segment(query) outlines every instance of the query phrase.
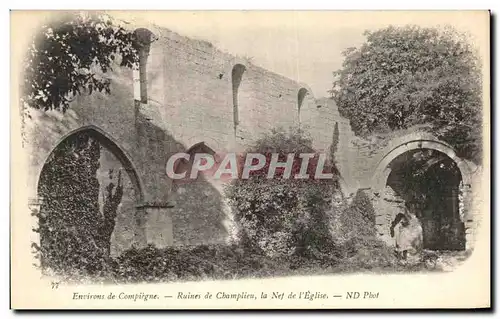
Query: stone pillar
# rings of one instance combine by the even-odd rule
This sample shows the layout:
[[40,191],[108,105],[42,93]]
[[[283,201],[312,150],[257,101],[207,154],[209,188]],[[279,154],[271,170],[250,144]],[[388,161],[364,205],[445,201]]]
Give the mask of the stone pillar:
[[138,230],[136,233],[136,243],[140,246],[153,245],[157,248],[164,248],[173,245],[173,231],[171,211],[173,205],[169,203],[147,203],[137,208],[137,216]]
[[458,194],[459,192],[458,188],[454,187],[450,189],[451,194],[451,198],[450,198],[452,205],[453,215],[454,217],[458,216],[455,214],[459,214],[459,205],[458,200],[459,202],[459,198]]

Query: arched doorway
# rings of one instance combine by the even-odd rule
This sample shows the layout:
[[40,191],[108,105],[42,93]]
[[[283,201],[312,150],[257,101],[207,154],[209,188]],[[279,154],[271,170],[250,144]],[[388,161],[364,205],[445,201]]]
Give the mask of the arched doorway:
[[473,248],[474,228],[474,222],[471,207],[471,186],[472,174],[469,165],[457,155],[451,146],[428,133],[416,132],[393,140],[380,153],[381,157],[377,164],[371,180],[371,189],[379,198],[381,204],[379,234],[389,243],[393,243],[387,232],[387,223],[391,223],[393,216],[401,207],[399,203],[403,203],[421,217],[424,230],[425,248],[436,250],[468,250]]
[[389,165],[391,171],[387,179],[387,186],[391,187],[394,191],[406,204],[409,209],[415,213],[422,223],[424,243],[424,249],[437,250],[466,250],[465,226],[460,208],[460,193],[462,182],[461,174],[455,162],[445,154],[431,149],[418,149],[406,152],[396,157]]
[[37,190],[41,203],[38,215],[38,223],[40,264],[43,269],[49,269],[58,273],[70,273],[74,272],[92,274],[103,270],[112,255],[118,255],[132,245],[137,234],[136,211],[136,204],[142,200],[142,188],[131,162],[128,157],[113,141],[96,127],[84,127],[70,133],[60,141],[45,161],[39,177]]

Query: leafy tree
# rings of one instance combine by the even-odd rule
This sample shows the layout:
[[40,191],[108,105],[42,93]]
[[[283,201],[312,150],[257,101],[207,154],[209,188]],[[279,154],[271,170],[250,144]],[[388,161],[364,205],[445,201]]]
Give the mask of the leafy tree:
[[104,75],[111,69],[115,59],[120,58],[120,66],[132,68],[138,60],[138,49],[142,42],[138,41],[139,37],[136,32],[127,31],[108,16],[100,14],[79,13],[66,15],[61,19],[51,21],[41,26],[40,31],[34,36],[26,57],[22,99],[23,107],[27,106],[46,111],[52,109],[66,111],[71,100],[78,94],[86,91],[90,94],[95,91],[110,93],[110,80]]
[[481,89],[481,67],[475,51],[465,36],[452,29],[423,28],[414,26],[398,27],[392,26],[381,30],[365,32],[366,41],[360,48],[350,48],[343,52],[345,58],[342,68],[334,73],[336,78],[331,92],[342,115],[350,119],[353,131],[360,136],[366,136],[373,133],[408,128],[415,125],[426,124],[433,133],[456,148],[460,156],[479,161],[481,157],[482,110]]
[[42,199],[42,203],[39,214],[40,249],[41,265],[43,269],[51,269],[57,272],[66,272],[76,270],[87,272],[94,272],[99,269],[102,253],[94,239],[98,236],[95,221],[99,219],[99,184],[96,175],[99,165],[100,147],[98,143],[87,135],[79,135],[68,139],[54,150],[41,172],[38,192]]

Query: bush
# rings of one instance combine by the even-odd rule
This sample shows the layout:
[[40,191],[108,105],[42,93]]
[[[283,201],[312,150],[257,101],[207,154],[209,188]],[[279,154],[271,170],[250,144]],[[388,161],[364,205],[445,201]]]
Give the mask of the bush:
[[85,131],[68,138],[53,151],[42,170],[38,190],[38,194],[43,200],[39,211],[34,211],[33,215],[39,219],[39,227],[33,230],[40,235],[40,245],[33,243],[42,271],[46,273],[53,273],[63,276],[75,276],[98,275],[106,273],[110,250],[111,237],[115,226],[115,220],[119,204],[122,200],[123,188],[121,181],[121,172],[119,172],[117,186],[112,182],[105,187],[102,212],[100,206],[99,195],[100,185],[97,177],[102,147],[98,139]]
[[128,281],[147,281],[145,282],[184,279],[195,277],[197,278],[202,277],[206,273],[214,273],[214,266],[210,264],[214,259],[214,251],[205,246],[196,247],[192,252],[186,249],[180,249],[176,247],[170,247],[162,249],[158,249],[151,245],[141,249],[132,248],[123,253],[117,260],[118,268],[114,271],[118,279],[122,279]]
[[[329,208],[333,192],[339,189],[336,180],[314,180],[317,157],[311,159],[308,169],[309,179],[281,179],[283,172],[277,171],[273,179],[266,179],[272,153],[279,153],[281,162],[286,161],[287,154],[294,153],[296,157],[293,163],[292,177],[300,170],[301,160],[297,155],[301,153],[314,153],[310,139],[306,138],[301,131],[292,131],[288,133],[278,129],[256,141],[253,146],[247,152],[264,154],[267,160],[266,165],[261,170],[253,172],[248,179],[237,180],[226,188],[226,195],[235,212],[235,220],[240,231],[240,241],[243,246],[273,258],[284,258],[288,256],[307,256],[314,252],[323,251],[325,246],[331,247],[331,241],[328,228],[328,219],[325,213]],[[338,173],[332,164],[327,168],[330,172]]]
[[236,245],[211,245],[171,247],[160,249],[150,245],[142,249],[133,248],[126,251],[115,260],[113,260],[109,268],[113,270],[108,277],[116,282],[157,282],[180,281],[194,281],[208,279],[231,279],[255,277],[259,278],[266,277],[291,275],[295,273],[309,273],[337,266],[338,260],[330,254],[323,254],[321,258],[312,258],[300,256],[284,256],[270,257],[252,250],[248,250]]

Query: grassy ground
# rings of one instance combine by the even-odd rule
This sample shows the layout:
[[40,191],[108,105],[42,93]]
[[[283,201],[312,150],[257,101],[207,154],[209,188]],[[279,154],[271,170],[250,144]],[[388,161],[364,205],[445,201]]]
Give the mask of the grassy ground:
[[398,274],[452,271],[462,264],[470,254],[463,251],[423,251],[419,258],[410,258],[406,261],[400,260],[396,258],[388,260],[386,255],[382,262],[373,258],[373,254],[365,255],[361,253],[335,261],[327,260],[297,260],[271,259],[260,256],[245,256],[245,259],[231,260],[198,260],[196,256],[191,256],[185,266],[178,267],[179,260],[176,265],[168,266],[159,270],[154,263],[162,263],[161,259],[153,259],[140,264],[115,264],[109,272],[91,277],[74,275],[66,277],[65,281],[83,283],[104,283],[119,284],[135,282],[185,282],[205,280],[232,280],[258,278],[291,277],[298,276],[362,274]]

